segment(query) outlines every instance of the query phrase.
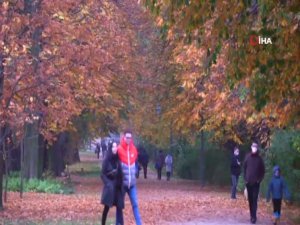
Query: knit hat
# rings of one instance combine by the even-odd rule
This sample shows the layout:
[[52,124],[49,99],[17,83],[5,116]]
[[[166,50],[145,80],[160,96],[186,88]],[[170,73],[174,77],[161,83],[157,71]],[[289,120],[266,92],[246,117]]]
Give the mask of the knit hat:
[[253,142],[251,146],[251,147],[255,147],[258,148],[258,144],[255,142]]
[[274,165],[273,172],[274,174],[277,170],[278,171],[280,172],[280,168],[277,164],[275,167]]

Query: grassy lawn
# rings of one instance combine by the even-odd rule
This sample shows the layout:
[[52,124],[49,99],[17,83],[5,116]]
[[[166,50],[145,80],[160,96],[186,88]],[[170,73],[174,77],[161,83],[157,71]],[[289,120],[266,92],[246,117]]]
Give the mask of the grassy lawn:
[[[101,171],[100,167],[100,163],[97,161],[91,161],[91,162],[81,160],[84,162],[80,162],[69,166],[69,171],[71,174],[75,174],[80,176],[89,177],[98,177]],[[94,155],[94,153],[88,152],[82,152],[81,155],[82,158],[89,155]]]

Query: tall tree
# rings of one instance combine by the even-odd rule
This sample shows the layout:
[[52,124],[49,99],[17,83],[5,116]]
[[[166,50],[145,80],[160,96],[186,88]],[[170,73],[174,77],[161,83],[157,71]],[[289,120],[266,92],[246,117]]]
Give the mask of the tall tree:
[[[157,22],[165,36],[175,46],[173,61],[180,65],[181,69],[177,71],[177,80],[182,84],[184,91],[178,95],[180,102],[173,111],[182,110],[181,118],[177,118],[177,125],[184,125],[188,129],[199,125],[199,112],[205,112],[205,129],[217,131],[217,136],[227,139],[233,139],[237,142],[242,142],[243,138],[239,132],[239,124],[245,121],[250,132],[254,133],[258,124],[264,124],[270,127],[299,124],[299,62],[299,39],[300,31],[297,9],[299,9],[299,1],[229,1],[151,1],[144,1],[149,9],[157,15]],[[273,41],[272,45],[263,45],[251,46],[250,41],[254,34],[254,38],[267,37]]]

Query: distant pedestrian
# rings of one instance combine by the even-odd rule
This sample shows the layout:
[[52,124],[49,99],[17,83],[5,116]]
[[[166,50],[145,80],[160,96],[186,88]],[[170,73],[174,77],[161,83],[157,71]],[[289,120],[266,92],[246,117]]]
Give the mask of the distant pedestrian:
[[160,180],[161,180],[162,169],[164,165],[164,155],[162,151],[163,150],[159,150],[159,152],[156,158],[155,164],[155,168],[157,171],[157,179]]
[[259,192],[260,184],[264,177],[265,171],[265,166],[263,160],[260,156],[258,150],[258,144],[253,142],[251,146],[251,153],[248,154],[245,159],[244,166],[244,176],[248,194],[248,199],[251,219],[250,220],[252,224],[255,224],[257,220],[257,204]]
[[170,153],[168,154],[167,155],[165,159],[166,169],[167,181],[169,181],[172,173],[173,167],[173,158],[171,154]]
[[107,145],[104,139],[101,141],[101,148],[103,156],[105,156],[107,149]]
[[231,160],[231,179],[232,183],[231,196],[232,199],[236,199],[236,195],[238,182],[241,171],[241,164],[239,156],[239,151],[238,147],[235,147],[234,150]]
[[[139,164],[143,169],[144,174],[144,178],[147,179],[147,169],[149,161],[149,156],[144,147],[143,146],[139,146],[138,149],[138,160]],[[139,172],[141,168],[139,167],[138,173]]]
[[273,209],[274,223],[274,225],[275,225],[279,223],[280,222],[281,212],[281,205],[283,197],[285,197],[285,199],[290,201],[291,199],[290,193],[287,186],[285,181],[281,175],[280,168],[279,166],[275,166],[273,169],[273,174],[274,174],[269,184],[267,195],[267,202],[269,202],[272,196]]
[[97,141],[96,147],[96,149],[97,159],[101,158],[100,157],[100,152],[101,150],[100,149],[101,147],[99,143]]

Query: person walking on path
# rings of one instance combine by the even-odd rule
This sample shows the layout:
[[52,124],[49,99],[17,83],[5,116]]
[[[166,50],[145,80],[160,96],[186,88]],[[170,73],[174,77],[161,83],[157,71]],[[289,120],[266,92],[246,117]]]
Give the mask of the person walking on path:
[[238,147],[235,147],[234,150],[231,160],[231,178],[232,184],[231,195],[231,199],[236,199],[236,195],[238,182],[241,171],[241,164],[239,156],[239,151]]
[[101,158],[100,157],[100,152],[101,150],[100,149],[101,147],[99,143],[97,141],[96,145],[96,149],[97,159]]
[[278,224],[280,222],[281,212],[281,207],[282,199],[284,196],[286,200],[290,201],[291,199],[290,193],[284,179],[282,178],[279,166],[275,166],[273,169],[273,174],[274,174],[270,182],[269,181],[269,185],[267,193],[267,202],[269,202],[272,195],[273,211],[274,221],[274,225]]
[[172,173],[173,165],[173,158],[171,154],[170,153],[168,154],[167,155],[165,159],[166,169],[167,181],[169,181]]
[[258,150],[258,146],[257,143],[253,142],[251,146],[251,153],[248,154],[245,159],[244,166],[244,177],[248,194],[248,198],[250,213],[250,220],[252,224],[255,224],[257,220],[257,204],[260,185],[260,184],[264,177],[265,171],[265,166],[263,160],[259,154]]
[[[118,210],[121,214],[124,207],[123,192],[122,178],[122,174],[121,167],[118,160],[117,151],[117,144],[113,143],[108,149],[108,150],[103,161],[102,167],[101,178],[104,184],[100,203],[104,205],[104,209],[102,215],[102,225],[105,225],[107,217],[109,210],[112,206],[116,206]],[[124,225],[123,221],[121,221],[116,225]]]
[[[138,149],[138,161],[140,165],[142,165],[143,170],[144,174],[144,179],[147,179],[147,169],[149,161],[149,156],[144,147],[143,146],[139,146]],[[139,174],[139,171],[138,172]]]
[[164,155],[162,151],[163,150],[159,150],[159,152],[156,158],[155,164],[155,168],[157,171],[157,179],[160,180],[161,180],[162,169],[164,165]]
[[[136,166],[138,155],[137,149],[136,148],[133,142],[132,133],[131,131],[125,131],[124,136],[121,141],[120,145],[118,147],[118,156],[121,163],[122,172],[123,176],[123,185],[125,193],[127,193],[130,199],[135,220],[137,225],[141,225],[143,223],[142,222],[139,210],[137,197],[136,174]],[[119,209],[118,207],[117,209],[117,223],[122,220],[122,214]],[[124,199],[125,198],[125,194],[124,193],[123,198]]]

